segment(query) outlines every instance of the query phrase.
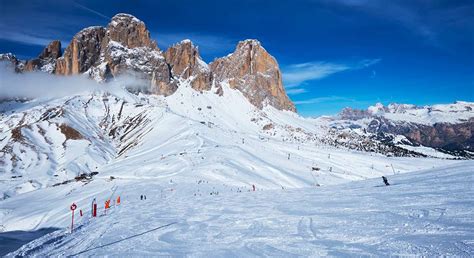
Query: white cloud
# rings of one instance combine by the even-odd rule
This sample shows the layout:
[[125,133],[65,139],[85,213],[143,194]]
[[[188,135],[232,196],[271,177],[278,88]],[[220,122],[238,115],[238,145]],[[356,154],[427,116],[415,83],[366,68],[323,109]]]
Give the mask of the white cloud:
[[296,95],[304,93],[308,92],[307,91],[307,90],[303,88],[289,88],[291,89],[287,89],[286,92],[289,95]]
[[7,98],[46,98],[61,97],[99,90],[103,90],[112,93],[121,91],[125,88],[133,90],[147,88],[149,87],[149,82],[145,80],[136,77],[131,74],[125,74],[107,83],[107,86],[100,84],[84,75],[59,76],[38,71],[23,73],[15,73],[11,64],[3,61],[0,65],[0,99]]
[[[55,40],[54,38],[50,38],[39,36],[34,35],[16,31],[12,31],[4,30],[0,35],[0,39],[10,41],[16,42],[29,45],[33,45],[44,46],[48,45],[51,41]],[[61,42],[64,48],[69,42],[62,40]]]
[[[283,70],[283,78],[286,89],[287,95],[296,95],[308,92],[308,91],[303,85],[308,81],[318,80],[329,76],[333,74],[345,71],[352,70],[364,69],[379,63],[382,59],[364,59],[354,63],[345,63],[347,64],[340,63],[318,62],[309,62],[297,64],[293,64],[285,67]],[[334,96],[328,97],[321,97],[308,99],[304,100],[294,101],[295,105],[315,104],[325,102],[333,102],[335,101],[342,102],[340,101],[351,102],[355,100],[342,97]],[[375,76],[375,71],[373,71],[372,78]]]
[[309,81],[318,80],[329,76],[333,74],[349,70],[363,69],[376,64],[382,60],[380,59],[364,59],[356,63],[351,64],[349,63],[345,64],[339,63],[321,62],[319,61],[302,63],[298,64],[294,64],[287,66],[283,69],[283,78],[285,86],[290,89],[299,86],[305,82]]
[[346,65],[342,64],[337,64],[321,62],[307,62],[309,63],[295,64],[291,65],[285,68],[283,72],[283,78],[284,82],[287,87],[293,87],[297,86],[306,81],[317,80],[328,76],[332,74],[336,73],[350,69],[350,67]]

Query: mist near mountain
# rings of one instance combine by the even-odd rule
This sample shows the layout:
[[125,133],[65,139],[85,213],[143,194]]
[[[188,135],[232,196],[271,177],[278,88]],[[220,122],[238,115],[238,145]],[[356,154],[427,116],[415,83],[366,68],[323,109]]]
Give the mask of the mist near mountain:
[[86,92],[93,92],[98,90],[102,90],[111,93],[124,90],[124,88],[132,92],[145,88],[148,83],[144,80],[129,74],[121,75],[106,83],[99,83],[82,74],[78,75],[64,76],[59,76],[39,71],[34,71],[26,73],[16,73],[8,63],[4,62],[0,64],[0,99],[27,98],[27,99],[40,98],[54,98],[70,96],[80,94]]

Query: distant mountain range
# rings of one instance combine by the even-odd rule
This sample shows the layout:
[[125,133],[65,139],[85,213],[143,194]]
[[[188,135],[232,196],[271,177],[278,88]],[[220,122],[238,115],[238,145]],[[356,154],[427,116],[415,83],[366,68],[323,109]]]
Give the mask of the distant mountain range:
[[443,152],[468,157],[473,157],[474,151],[474,103],[459,101],[452,104],[441,104],[429,106],[419,106],[404,104],[392,104],[385,106],[379,103],[370,107],[366,110],[359,110],[348,108],[344,109],[333,121],[332,126],[339,129],[350,129],[359,130],[385,138],[387,134],[393,136],[393,141],[402,141],[408,145],[416,146],[421,145],[435,148]]

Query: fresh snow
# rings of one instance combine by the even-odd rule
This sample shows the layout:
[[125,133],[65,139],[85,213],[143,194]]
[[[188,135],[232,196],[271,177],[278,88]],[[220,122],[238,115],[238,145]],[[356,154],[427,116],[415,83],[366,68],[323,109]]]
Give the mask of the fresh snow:
[[[19,227],[27,225],[38,227],[42,225],[62,228],[29,243],[7,256],[123,256],[187,256],[331,256],[359,255],[368,256],[410,255],[423,256],[472,256],[474,252],[474,190],[474,161],[466,161],[457,164],[413,173],[389,176],[390,186],[384,186],[380,178],[331,186],[291,189],[266,189],[258,186],[255,192],[248,186],[237,187],[223,183],[218,184],[202,181],[169,180],[156,176],[152,178],[130,172],[130,177],[110,181],[105,177],[81,186],[67,186],[45,189],[23,195],[16,200],[6,200],[3,207],[17,207],[22,203],[29,202],[28,208],[15,211],[15,217],[8,218]],[[74,201],[87,215],[76,220],[76,230],[70,235],[68,227],[71,215],[68,206]],[[111,209],[104,216],[103,201],[111,196],[115,198],[119,194],[122,200],[121,204]],[[90,218],[89,211],[90,200],[98,197],[100,218]],[[146,200],[140,201],[140,194],[146,194]]]
[[[279,111],[267,105],[262,111],[251,105],[241,92],[224,85],[224,97],[210,92],[200,93],[185,85],[181,85],[170,97],[131,94],[119,88],[56,99],[0,103],[0,165],[0,232],[33,231],[48,228],[61,228],[23,247],[10,255],[151,255],[155,254],[176,255],[194,254],[200,256],[300,255],[385,254],[460,255],[472,254],[472,199],[472,162],[432,158],[392,157],[325,145],[322,140],[328,133],[327,122],[317,119],[306,119],[288,111]],[[92,198],[97,198],[102,214],[105,198],[122,196],[123,204],[112,209],[108,215],[93,220],[77,217],[78,230],[71,235],[66,232],[70,218],[69,206],[73,201],[88,215]],[[81,134],[80,139],[67,139],[59,128],[64,123]],[[74,181],[76,175],[93,172],[99,172],[91,181]],[[395,184],[388,188],[380,188],[382,174]],[[14,128],[20,128],[21,139],[13,140]],[[139,202],[139,194],[147,194],[147,201]],[[176,223],[163,228],[151,230],[170,223]],[[249,192],[255,184],[257,192]],[[270,123],[273,128],[263,130]]]

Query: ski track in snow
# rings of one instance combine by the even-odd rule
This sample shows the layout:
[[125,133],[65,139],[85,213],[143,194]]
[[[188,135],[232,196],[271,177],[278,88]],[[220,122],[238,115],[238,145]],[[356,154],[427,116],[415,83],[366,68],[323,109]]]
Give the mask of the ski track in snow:
[[[73,234],[68,233],[68,229],[58,230],[31,242],[10,255],[71,255],[88,256],[103,255],[242,256],[265,255],[271,256],[370,255],[423,255],[427,256],[450,255],[470,256],[474,254],[474,179],[473,174],[474,162],[468,161],[459,164],[420,172],[397,175],[389,178],[393,186],[383,187],[380,178],[332,186],[295,189],[251,191],[249,187],[240,192],[233,186],[221,184],[178,182],[163,182],[145,179],[139,180],[96,181],[84,186],[84,190],[106,188],[117,185],[123,202],[120,206],[113,207],[107,215],[91,219],[87,215],[76,222],[79,226]],[[58,224],[67,225],[70,219],[66,200],[55,190],[36,194],[47,195],[63,204],[64,217]],[[79,202],[79,207],[87,210],[88,202]],[[146,194],[147,200],[140,201],[139,194]],[[98,196],[110,196],[109,189]],[[76,198],[83,195],[76,192]],[[218,191],[217,195],[209,194]]]

